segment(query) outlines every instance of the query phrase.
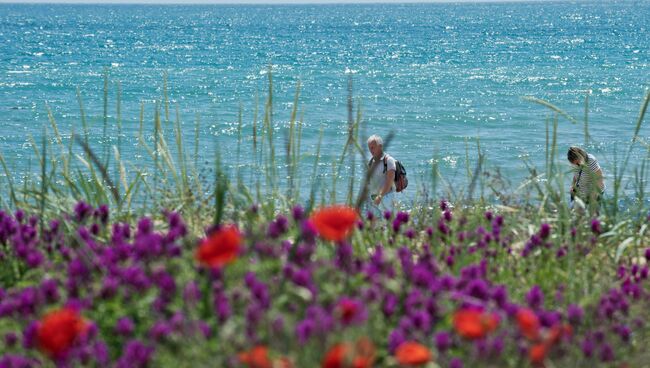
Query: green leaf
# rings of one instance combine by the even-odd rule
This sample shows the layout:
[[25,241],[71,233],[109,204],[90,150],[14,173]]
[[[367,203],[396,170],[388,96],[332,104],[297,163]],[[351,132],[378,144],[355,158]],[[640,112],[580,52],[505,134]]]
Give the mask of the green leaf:
[[630,245],[634,240],[634,237],[628,237],[622,242],[621,242],[617,248],[615,256],[615,262],[618,262],[623,253]]

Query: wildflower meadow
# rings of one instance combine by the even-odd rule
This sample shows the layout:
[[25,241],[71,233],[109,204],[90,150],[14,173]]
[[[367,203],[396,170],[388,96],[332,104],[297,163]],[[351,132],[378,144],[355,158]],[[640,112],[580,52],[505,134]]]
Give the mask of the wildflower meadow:
[[[264,174],[253,184],[242,183],[241,176],[226,173],[217,161],[207,181],[194,167],[177,139],[176,149],[167,146],[158,114],[152,140],[141,139],[142,149],[151,153],[153,172],[127,172],[116,146],[110,163],[94,154],[101,151],[72,133],[69,145],[59,136],[34,143],[41,172],[21,185],[7,179],[0,218],[0,367],[246,367],[250,368],[479,367],[647,367],[650,338],[649,211],[644,198],[645,162],[637,170],[638,196],[625,203],[623,174],[598,212],[570,209],[556,147],[548,138],[549,161],[544,169],[549,180],[535,181],[537,169],[531,168],[531,183],[524,194],[513,190],[495,197],[479,189],[490,187],[479,159],[467,190],[451,194],[435,184],[441,177],[434,164],[429,189],[414,186],[407,189],[418,193],[412,205],[378,215],[364,209],[362,177],[352,177],[347,198],[319,194],[312,183],[279,180],[281,175],[273,170],[276,139],[268,125],[260,124],[260,144],[252,152]],[[291,174],[300,163],[300,124],[293,119],[288,131],[287,170]],[[359,142],[359,119],[350,120],[348,142]],[[341,156],[343,162],[349,153],[363,154],[363,144],[351,144]],[[642,123],[650,95],[647,95],[637,124]]]

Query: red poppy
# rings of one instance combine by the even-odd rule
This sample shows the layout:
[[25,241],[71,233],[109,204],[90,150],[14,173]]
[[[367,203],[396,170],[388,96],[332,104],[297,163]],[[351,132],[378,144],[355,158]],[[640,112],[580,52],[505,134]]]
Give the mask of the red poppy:
[[542,342],[531,347],[528,353],[529,357],[530,360],[533,365],[539,365],[543,363],[546,357],[548,350],[548,346]]
[[343,299],[338,304],[338,309],[340,314],[340,318],[343,323],[348,324],[352,322],[357,316],[359,312],[360,308],[359,304],[351,300]]
[[341,343],[333,346],[326,354],[322,362],[322,368],[342,368],[346,367],[346,363],[351,360],[350,353],[351,347],[346,343]]
[[426,347],[416,342],[412,341],[406,341],[399,345],[395,351],[395,356],[397,360],[400,365],[409,366],[420,366],[426,364],[432,360],[432,354],[430,350]]
[[355,209],[345,206],[336,205],[337,206],[326,207],[315,211],[310,218],[310,220],[316,228],[320,236],[327,240],[334,241],[341,241],[348,237],[348,236],[354,228],[358,217],[358,215]]
[[58,358],[65,354],[73,345],[77,339],[87,331],[88,325],[86,321],[81,317],[77,311],[71,308],[65,308],[52,311],[43,316],[37,328],[36,337],[38,348],[52,358]]
[[561,337],[568,337],[572,336],[573,332],[573,328],[568,324],[557,324],[551,327],[546,340],[547,344],[551,345],[555,344],[560,341]]
[[333,346],[327,353],[322,362],[321,368],[371,368],[373,365],[375,354],[375,350],[371,341],[366,338],[360,338],[354,346],[350,343],[340,343]]
[[268,355],[268,348],[265,346],[259,345],[248,351],[240,353],[238,356],[240,362],[247,365],[247,367],[252,368],[272,368],[272,363]]
[[454,328],[459,335],[470,340],[478,339],[483,337],[497,328],[499,323],[499,320],[496,314],[492,314],[474,309],[462,309],[455,312],[453,319]]
[[524,336],[530,340],[534,340],[538,339],[539,335],[540,324],[538,316],[530,309],[522,308],[517,311],[516,318],[519,328],[521,332]]
[[219,229],[214,232],[202,241],[195,253],[195,259],[199,262],[210,267],[221,267],[234,261],[238,255],[241,242],[241,235],[238,230],[233,224]]

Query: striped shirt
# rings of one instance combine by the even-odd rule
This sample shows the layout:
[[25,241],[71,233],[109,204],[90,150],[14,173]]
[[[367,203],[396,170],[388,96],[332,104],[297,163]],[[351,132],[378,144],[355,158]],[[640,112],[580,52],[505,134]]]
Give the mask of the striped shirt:
[[605,190],[603,181],[602,187],[596,188],[598,181],[596,172],[601,169],[597,159],[589,153],[586,164],[573,169],[575,172],[574,179],[575,177],[575,188],[579,197],[584,200],[588,200],[593,190],[595,194],[600,194]]

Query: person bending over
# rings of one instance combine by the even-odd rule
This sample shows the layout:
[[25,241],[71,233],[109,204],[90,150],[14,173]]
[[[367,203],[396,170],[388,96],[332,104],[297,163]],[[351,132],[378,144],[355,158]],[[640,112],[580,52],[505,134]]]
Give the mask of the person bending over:
[[602,170],[597,160],[593,155],[578,147],[573,146],[568,149],[567,157],[568,161],[573,165],[574,173],[570,190],[572,201],[576,196],[582,200],[586,205],[597,206],[605,189]]

